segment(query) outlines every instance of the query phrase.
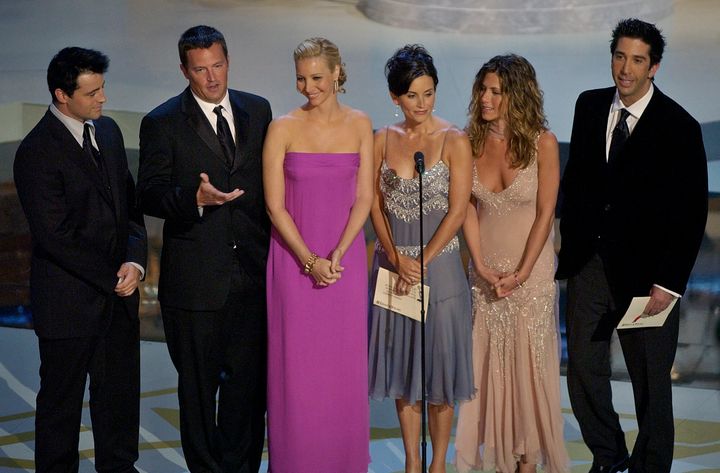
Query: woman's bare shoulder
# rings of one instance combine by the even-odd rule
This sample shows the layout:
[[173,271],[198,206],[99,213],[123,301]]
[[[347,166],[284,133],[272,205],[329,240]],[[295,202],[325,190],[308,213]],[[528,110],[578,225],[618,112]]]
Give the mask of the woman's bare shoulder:
[[553,132],[547,129],[540,132],[538,140],[538,146],[551,145],[557,145],[558,141],[556,136]]
[[372,127],[371,119],[364,111],[347,106],[343,104],[342,109],[345,114],[347,119],[357,125],[362,125]]

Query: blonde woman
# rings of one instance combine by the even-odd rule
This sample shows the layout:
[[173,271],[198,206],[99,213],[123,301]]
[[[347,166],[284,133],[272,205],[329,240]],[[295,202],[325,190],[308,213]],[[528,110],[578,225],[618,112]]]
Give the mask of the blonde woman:
[[558,141],[547,128],[542,98],[532,65],[522,57],[510,54],[493,58],[482,67],[475,78],[469,110],[470,118],[467,129],[475,157],[473,173],[473,196],[463,228],[472,263],[470,274],[473,298],[473,358],[476,398],[460,407],[456,439],[458,471],[493,469],[501,473],[535,473],[537,464],[543,464],[546,473],[568,472],[568,460],[563,441],[563,420],[560,409],[558,343],[555,312],[554,256],[552,238],[555,205],[559,183]]
[[347,77],[337,47],[327,39],[312,38],[302,42],[294,51],[297,90],[307,99],[306,103],[273,121],[269,127],[263,154],[263,176],[266,204],[273,227],[267,271],[268,331],[268,430],[270,473],[366,473],[369,465],[369,413],[365,387],[367,371],[367,262],[363,229],[372,201],[372,125],[366,114],[341,104],[337,98]]

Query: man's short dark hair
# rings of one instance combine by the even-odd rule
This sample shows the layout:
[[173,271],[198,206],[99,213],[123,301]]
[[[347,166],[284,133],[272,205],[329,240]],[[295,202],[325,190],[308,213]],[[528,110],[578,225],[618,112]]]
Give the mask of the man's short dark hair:
[[47,74],[48,88],[54,103],[56,101],[55,90],[59,88],[67,95],[71,98],[77,87],[77,80],[78,76],[84,73],[89,73],[104,74],[108,69],[109,65],[109,61],[108,57],[99,51],[77,47],[66,47],[58,52],[52,59],[48,67]]
[[612,54],[614,54],[620,37],[625,37],[639,39],[650,46],[649,54],[650,60],[650,67],[661,62],[666,42],[664,37],[659,29],[653,24],[634,18],[628,18],[620,21],[613,31],[610,49]]
[[178,43],[178,50],[181,63],[183,66],[187,66],[187,51],[194,49],[205,49],[209,48],[216,43],[220,44],[223,50],[225,56],[227,59],[228,52],[226,42],[222,33],[216,29],[212,27],[204,25],[200,25],[187,29],[182,35]]

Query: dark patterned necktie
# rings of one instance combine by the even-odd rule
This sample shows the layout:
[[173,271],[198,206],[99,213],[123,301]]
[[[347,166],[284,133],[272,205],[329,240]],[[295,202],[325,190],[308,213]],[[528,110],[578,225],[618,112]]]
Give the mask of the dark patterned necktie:
[[83,145],[82,143],[83,150],[86,155],[95,166],[96,168],[101,169],[101,163],[100,159],[99,152],[93,147],[91,137],[91,126],[88,122],[84,124],[83,139]]
[[235,146],[228,122],[222,113],[223,107],[219,105],[213,110],[217,117],[217,135],[225,156],[228,167],[232,167],[235,154]]
[[627,109],[620,109],[620,117],[613,131],[608,156],[608,162],[611,163],[617,159],[630,133],[626,120],[630,114]]
[[83,151],[95,166],[99,174],[101,181],[108,191],[110,191],[110,185],[108,176],[104,167],[102,156],[98,150],[92,145],[91,132],[92,125],[86,123],[84,124],[83,139]]

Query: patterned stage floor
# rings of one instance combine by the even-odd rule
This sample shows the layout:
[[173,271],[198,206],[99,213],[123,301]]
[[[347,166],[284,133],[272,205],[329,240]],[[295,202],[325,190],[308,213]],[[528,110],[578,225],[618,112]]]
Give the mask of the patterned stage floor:
[[[39,385],[37,343],[32,331],[22,329],[0,328],[0,473],[33,471],[34,413],[35,396]],[[139,472],[144,473],[178,473],[187,471],[180,447],[175,373],[168,356],[164,343],[143,341],[141,345],[142,367],[142,386]],[[674,391],[676,426],[675,460],[672,473],[699,472],[720,472],[720,394],[717,390],[677,387]],[[402,471],[404,460],[399,428],[394,411],[394,402],[371,402],[371,473],[398,473]],[[568,402],[563,378],[562,401],[565,424],[565,439],[573,464],[572,473],[586,472],[592,459],[583,444]],[[637,432],[637,425],[632,404],[631,389],[628,383],[614,382],[615,403],[631,445]],[[94,455],[89,414],[86,404],[81,435],[81,473],[92,473]],[[261,471],[265,472],[268,464],[264,461]],[[449,472],[456,471],[450,466]]]

